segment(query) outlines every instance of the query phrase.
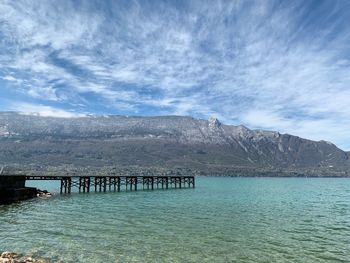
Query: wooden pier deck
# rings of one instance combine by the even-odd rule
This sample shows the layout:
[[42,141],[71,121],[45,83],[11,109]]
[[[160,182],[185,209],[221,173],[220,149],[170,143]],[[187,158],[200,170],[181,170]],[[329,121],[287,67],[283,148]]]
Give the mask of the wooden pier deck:
[[67,194],[71,193],[73,188],[77,189],[80,192],[89,192],[93,191],[97,192],[116,191],[126,190],[135,191],[142,189],[152,190],[157,189],[184,188],[195,188],[195,176],[36,176],[30,175],[32,176],[25,176],[25,180],[57,180],[61,182],[60,189],[61,194],[65,193]]

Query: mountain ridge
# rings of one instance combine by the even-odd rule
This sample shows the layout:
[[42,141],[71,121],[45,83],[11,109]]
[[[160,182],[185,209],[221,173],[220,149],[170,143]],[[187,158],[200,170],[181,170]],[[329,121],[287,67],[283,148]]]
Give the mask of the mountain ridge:
[[162,173],[183,170],[187,173],[221,175],[257,176],[264,175],[274,176],[279,174],[283,176],[348,176],[350,169],[349,152],[345,152],[329,142],[323,141],[314,141],[287,134],[282,134],[278,132],[261,130],[252,130],[242,125],[227,125],[214,118],[208,120],[198,119],[186,116],[154,116],[150,117],[113,115],[107,116],[94,116],[67,118],[45,117],[8,112],[0,112],[0,166],[13,167],[10,169],[33,172],[67,170],[78,172],[89,170],[95,170],[140,172],[144,170],[155,171]]

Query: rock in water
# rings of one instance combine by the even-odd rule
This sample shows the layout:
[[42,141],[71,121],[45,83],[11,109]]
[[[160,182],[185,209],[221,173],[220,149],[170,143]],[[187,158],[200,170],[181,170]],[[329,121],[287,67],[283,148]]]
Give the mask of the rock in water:
[[0,263],[48,263],[49,261],[45,259],[37,259],[30,257],[25,256],[23,257],[18,257],[20,256],[16,253],[12,252],[6,252],[3,252],[0,257]]
[[6,251],[1,254],[1,258],[5,258],[12,259],[17,257],[19,256],[15,253]]

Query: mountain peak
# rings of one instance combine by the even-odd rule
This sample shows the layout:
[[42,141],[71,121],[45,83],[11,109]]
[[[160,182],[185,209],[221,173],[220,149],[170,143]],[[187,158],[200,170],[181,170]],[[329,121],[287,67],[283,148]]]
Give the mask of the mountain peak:
[[221,123],[218,119],[214,117],[210,117],[208,121],[209,123],[209,128],[213,130],[220,128],[221,124]]

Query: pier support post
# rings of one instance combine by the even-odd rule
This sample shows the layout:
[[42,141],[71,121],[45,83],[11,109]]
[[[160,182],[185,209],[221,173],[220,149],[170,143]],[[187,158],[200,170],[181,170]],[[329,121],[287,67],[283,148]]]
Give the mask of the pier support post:
[[103,187],[103,191],[106,192],[107,182],[107,178],[105,177],[103,177],[103,185],[104,183]]
[[70,194],[71,193],[72,183],[72,178],[70,178],[72,177],[68,178],[68,193]]
[[85,180],[85,182],[86,192],[89,193],[90,181],[90,177],[86,177]]
[[64,193],[63,192],[63,180],[61,177],[60,183],[61,181],[60,190],[60,194]]
[[82,183],[82,179],[80,176],[79,178],[79,192],[81,192]]

